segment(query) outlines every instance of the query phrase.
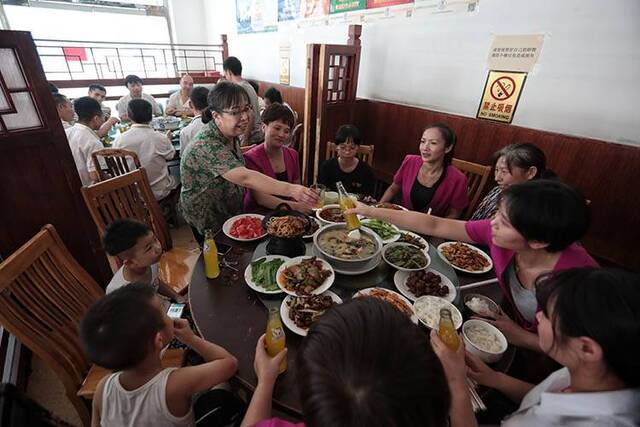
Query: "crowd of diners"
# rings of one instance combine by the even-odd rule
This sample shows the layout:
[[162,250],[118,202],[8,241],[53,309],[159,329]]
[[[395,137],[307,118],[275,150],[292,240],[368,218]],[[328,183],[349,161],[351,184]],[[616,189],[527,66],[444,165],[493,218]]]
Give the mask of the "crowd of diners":
[[[457,135],[445,124],[426,124],[414,153],[407,153],[380,202],[396,202],[409,210],[386,209],[358,203],[352,212],[393,223],[400,228],[443,239],[467,242],[486,248],[493,262],[504,304],[491,321],[519,351],[535,354],[546,377],[534,385],[526,375],[499,373],[460,347],[455,353],[443,344],[435,331],[428,337],[388,303],[366,299],[353,300],[332,309],[314,322],[297,355],[296,372],[305,426],[477,426],[468,393],[467,377],[496,390],[514,402],[513,412],[503,419],[504,426],[631,426],[640,424],[640,359],[634,350],[640,343],[640,279],[638,274],[614,268],[601,268],[580,243],[590,225],[589,205],[579,190],[565,183],[548,168],[544,152],[531,141],[504,146],[492,158],[496,185],[488,191],[468,220],[460,219],[469,203],[466,176],[452,164]],[[284,201],[300,212],[310,213],[318,198],[315,191],[302,185],[298,152],[288,145],[298,116],[275,88],[269,88],[261,99],[251,82],[242,77],[242,62],[231,56],[224,63],[224,78],[212,87],[194,86],[191,76],[182,76],[180,90],[172,94],[164,114],[193,118],[180,134],[180,183],[168,175],[166,163],[176,152],[169,137],[150,128],[152,118],[163,113],[159,103],[143,91],[142,79],[128,75],[125,84],[130,92],[118,102],[116,119],[102,103],[107,93],[103,86],[91,85],[88,95],[71,101],[58,92],[53,94],[82,183],[87,186],[98,179],[90,154],[103,147],[99,139],[120,119],[132,122],[131,129],[117,137],[113,146],[135,151],[147,172],[154,195],[160,202],[179,192],[179,210],[201,245],[206,230],[219,230],[227,219],[243,212],[273,209]],[[193,396],[228,380],[236,372],[238,359],[253,357],[258,383],[241,425],[287,426],[293,423],[271,416],[272,396],[284,351],[272,358],[266,354],[263,335],[257,343],[255,355],[229,353],[221,346],[196,336],[186,320],[169,320],[161,298],[185,301],[158,278],[158,262],[163,251],[152,231],[143,224],[127,219],[111,223],[104,237],[105,251],[123,262],[107,287],[107,295],[89,310],[80,327],[81,340],[90,361],[117,371],[100,382],[93,404],[94,425],[194,425]],[[350,193],[373,197],[375,178],[372,168],[356,156],[363,139],[357,127],[345,123],[335,133],[336,157],[325,160],[319,167],[318,183],[334,190],[340,180]],[[200,364],[172,370],[160,367],[162,349],[175,337],[203,358]]]

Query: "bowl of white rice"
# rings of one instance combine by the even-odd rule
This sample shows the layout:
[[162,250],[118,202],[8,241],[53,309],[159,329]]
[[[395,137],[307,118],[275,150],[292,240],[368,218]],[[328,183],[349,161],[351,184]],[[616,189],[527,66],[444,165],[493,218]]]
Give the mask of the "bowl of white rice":
[[486,321],[476,319],[466,320],[462,326],[462,335],[466,350],[475,355],[487,363],[493,363],[499,361],[507,349],[508,345],[506,338],[498,329]]
[[450,310],[452,315],[452,319],[455,329],[459,329],[462,324],[462,315],[458,309],[451,303],[443,298],[429,295],[428,295],[417,298],[413,304],[414,312],[422,324],[431,329],[439,329],[440,313],[440,309],[445,308]]
[[464,307],[468,312],[466,314],[470,316],[476,315],[477,316],[494,318],[500,310],[498,304],[488,297],[480,294],[470,293],[465,295],[463,299]]

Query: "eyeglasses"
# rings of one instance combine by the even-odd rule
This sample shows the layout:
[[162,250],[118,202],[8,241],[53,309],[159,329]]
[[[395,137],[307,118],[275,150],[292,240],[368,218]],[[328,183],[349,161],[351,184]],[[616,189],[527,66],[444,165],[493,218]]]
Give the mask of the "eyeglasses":
[[243,107],[238,109],[230,110],[221,110],[222,113],[225,113],[230,115],[234,117],[238,117],[242,115],[244,113],[248,113],[252,108],[250,104],[248,104]]
[[358,146],[355,143],[351,142],[343,142],[338,144],[337,143],[337,148],[342,149],[350,148],[354,149]]

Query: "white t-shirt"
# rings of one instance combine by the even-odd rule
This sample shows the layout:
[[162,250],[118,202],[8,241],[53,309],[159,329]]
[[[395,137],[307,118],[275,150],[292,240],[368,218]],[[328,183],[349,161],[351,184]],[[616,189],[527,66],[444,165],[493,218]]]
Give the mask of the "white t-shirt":
[[[175,154],[175,149],[169,139],[164,134],[154,131],[149,125],[143,124],[133,124],[129,130],[117,137],[113,144],[114,148],[126,149],[134,152],[137,154],[141,164],[145,169],[155,198],[159,200],[167,196],[177,185],[174,179],[168,172],[167,161],[173,158]],[[130,167],[134,168],[134,164],[130,164]]]
[[[123,274],[124,266],[122,266],[114,275],[106,288],[105,293],[108,294],[118,289],[131,283],[131,282],[125,279]],[[152,265],[151,266],[151,276],[149,284],[157,291],[159,287],[159,264],[157,263]]]
[[89,173],[95,171],[91,155],[95,151],[100,150],[104,148],[97,135],[92,129],[80,123],[76,124],[65,130],[74,160],[83,185],[86,186],[92,183]]
[[[133,99],[129,93],[121,98],[118,102],[116,107],[119,117],[121,117],[126,114],[128,114],[128,106],[129,102]],[[152,115],[157,116],[162,115],[161,109],[154,98],[150,95],[143,93],[141,98],[146,100],[151,103],[152,107]]]
[[503,421],[502,427],[549,427],[553,426],[574,427],[630,427],[640,425],[640,389],[630,389],[607,392],[573,393],[562,393],[561,391],[570,385],[570,372],[566,367],[553,373],[541,383],[532,389],[524,398],[519,409]]
[[102,405],[100,417],[100,426],[105,427],[115,426],[120,427],[153,427],[157,426],[174,427],[191,426],[195,425],[193,410],[192,407],[184,417],[177,417],[170,413],[166,401],[166,389],[168,378],[176,368],[165,368],[145,384],[133,390],[127,390],[123,388],[120,382],[121,371],[108,376],[104,384],[101,401]]
[[200,131],[208,126],[202,122],[201,116],[195,116],[191,123],[181,130],[180,135],[180,152],[182,156],[186,149],[193,139]]
[[167,110],[171,107],[175,108],[176,110],[181,111],[185,109],[190,109],[189,96],[183,104],[181,98],[181,91],[179,90],[170,95],[167,104]]

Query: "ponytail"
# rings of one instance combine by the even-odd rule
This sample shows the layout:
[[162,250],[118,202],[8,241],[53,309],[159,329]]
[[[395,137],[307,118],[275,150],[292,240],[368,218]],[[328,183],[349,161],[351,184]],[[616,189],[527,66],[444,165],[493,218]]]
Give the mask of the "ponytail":
[[210,108],[208,107],[202,111],[202,113],[201,117],[202,123],[206,124],[213,120],[212,112]]

